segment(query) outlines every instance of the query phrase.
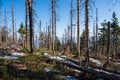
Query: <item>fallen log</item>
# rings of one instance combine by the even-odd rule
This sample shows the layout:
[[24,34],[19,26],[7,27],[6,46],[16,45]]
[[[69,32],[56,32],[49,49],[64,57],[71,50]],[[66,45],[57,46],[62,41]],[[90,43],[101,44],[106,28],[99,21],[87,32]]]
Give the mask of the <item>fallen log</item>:
[[120,59],[110,59],[111,61],[120,63]]
[[52,59],[48,57],[45,58],[47,58],[53,61],[54,61],[59,64],[65,65],[73,69],[74,69],[87,73],[94,75],[96,75],[104,79],[115,80],[120,80],[120,75],[107,72],[101,71],[99,69],[95,69],[88,67],[89,68],[85,67],[80,67],[76,65],[71,64],[64,61],[61,61],[56,59]]
[[[102,67],[96,66],[95,69],[99,69],[107,72],[115,74],[119,74],[120,76],[120,72],[115,70],[109,70]],[[65,57],[60,57],[62,58],[72,62],[76,64],[77,65],[79,65],[80,63],[79,61],[74,59],[72,59]],[[81,65],[82,64],[83,64],[82,62]]]
[[65,57],[59,56],[62,58],[72,62],[76,64],[77,65],[81,64],[80,63],[80,61],[73,59],[72,59]]

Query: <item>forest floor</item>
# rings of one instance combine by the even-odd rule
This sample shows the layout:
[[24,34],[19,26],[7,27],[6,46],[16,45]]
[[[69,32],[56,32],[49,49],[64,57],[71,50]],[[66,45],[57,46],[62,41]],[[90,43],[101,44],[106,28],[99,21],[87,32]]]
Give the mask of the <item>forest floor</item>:
[[[77,65],[79,64],[79,60],[74,59],[66,57],[65,55],[59,56],[52,56],[52,54],[47,51],[46,52],[48,53],[42,52],[37,52],[34,54],[30,55],[22,51],[16,50],[10,50],[5,49],[2,53],[0,49],[0,79],[5,80],[59,80],[57,79],[62,80],[97,80],[102,79],[100,80],[105,80],[107,79],[102,78],[97,75],[95,75],[78,70],[71,68],[65,65],[56,63],[54,60],[55,59],[60,60],[58,61],[65,60],[69,60],[65,63],[71,63],[69,64]],[[101,61],[98,59],[90,58],[90,66],[93,68],[98,68],[102,66],[103,68],[105,61],[103,61],[105,60]],[[111,62],[109,66],[106,66],[105,70],[106,69],[112,71],[114,70],[115,71],[119,72],[120,70],[120,66],[119,62]],[[52,58],[50,59],[53,59],[53,61],[46,57],[48,56]],[[82,58],[84,62],[84,56],[80,57]]]

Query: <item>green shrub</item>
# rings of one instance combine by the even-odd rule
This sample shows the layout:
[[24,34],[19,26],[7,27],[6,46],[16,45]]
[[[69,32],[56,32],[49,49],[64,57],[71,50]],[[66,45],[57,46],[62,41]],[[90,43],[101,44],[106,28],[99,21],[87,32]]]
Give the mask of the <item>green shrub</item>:
[[29,53],[30,51],[30,49],[28,48],[24,48],[22,51],[26,53]]
[[4,78],[2,79],[8,80],[9,78],[9,76],[7,72],[7,68],[4,66],[0,66],[0,78]]

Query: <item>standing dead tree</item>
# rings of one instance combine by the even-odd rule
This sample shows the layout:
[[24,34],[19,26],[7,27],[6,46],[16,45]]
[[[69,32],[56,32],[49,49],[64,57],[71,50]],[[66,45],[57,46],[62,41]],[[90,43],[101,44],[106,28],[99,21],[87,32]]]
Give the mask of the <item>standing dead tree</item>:
[[28,10],[29,12],[28,7],[28,0],[26,0],[25,5],[26,11],[25,15],[26,15],[25,25],[26,29],[26,48],[28,45],[28,17],[29,15]]
[[55,49],[54,51],[55,46],[55,42],[56,34],[56,0],[51,0],[52,4],[52,49],[54,55],[55,53]]
[[41,29],[41,21],[40,19],[39,26],[39,40],[40,44],[39,42],[39,48],[41,48],[41,32],[42,34]]
[[63,32],[62,37],[62,48],[64,51],[65,42],[65,38],[64,40],[65,36]]
[[86,0],[84,1],[85,7],[85,54],[86,54],[85,58],[85,62],[86,62],[85,66],[88,66],[89,64],[89,19],[90,21],[89,17],[90,15],[90,11],[91,9],[93,5],[94,7],[95,1],[91,0]]
[[96,8],[96,46],[95,44],[96,49],[95,52],[95,56],[98,57],[98,10]]
[[77,51],[79,59],[80,61],[80,0],[77,0]]
[[73,32],[73,0],[71,0],[71,4],[70,17],[70,21],[71,33],[71,38],[70,43],[71,45],[70,44],[71,50],[72,53],[73,51],[73,36],[72,38]]
[[51,24],[51,20],[50,18],[48,29],[48,40],[49,38],[48,42],[49,42],[48,46],[50,51],[52,50],[52,44],[51,46],[52,40],[52,28]]
[[12,2],[12,28],[13,34],[12,32],[13,36],[12,34],[13,40],[13,45],[15,41],[14,38],[14,0],[12,0],[13,4]]
[[51,33],[50,29],[51,31],[51,26],[49,24],[48,29],[48,50],[52,51],[51,50],[51,45],[50,47],[51,43],[50,45],[51,41]]
[[110,58],[109,60],[110,54],[110,23],[109,21],[107,25],[108,29],[108,33],[107,37],[108,35],[107,40],[107,64],[111,63],[110,62]]
[[33,53],[33,0],[28,0],[28,4],[29,14],[29,22],[30,34],[30,53]]
[[88,8],[89,4],[89,0],[85,0],[85,31],[86,29],[85,34],[85,43],[86,41],[85,47],[86,53],[85,51],[86,55],[85,60],[86,61],[86,65],[84,66],[88,66],[89,62],[89,9]]
[[8,37],[7,30],[7,21],[6,10],[4,12],[4,24],[5,34],[4,32],[5,36],[5,41],[7,44],[8,39],[7,41]]
[[45,37],[45,48],[48,49],[48,41],[49,43],[48,38],[48,26],[46,21],[46,26]]
[[95,33],[95,21],[93,21],[93,52],[95,52],[96,41],[95,36],[96,36]]

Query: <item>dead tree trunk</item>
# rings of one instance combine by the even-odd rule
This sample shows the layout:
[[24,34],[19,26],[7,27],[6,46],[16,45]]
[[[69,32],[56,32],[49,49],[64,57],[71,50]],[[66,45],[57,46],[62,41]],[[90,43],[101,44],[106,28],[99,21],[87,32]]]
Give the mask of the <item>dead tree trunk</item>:
[[85,33],[86,31],[85,38],[86,45],[85,46],[86,50],[85,54],[86,52],[85,62],[86,60],[86,65],[84,66],[88,66],[89,62],[89,27],[88,29],[89,25],[89,13],[88,8],[89,4],[89,0],[86,0],[85,3],[85,29],[86,29]]
[[65,44],[67,44],[67,32],[65,28]]
[[77,0],[77,51],[79,59],[80,61],[80,0]]
[[115,43],[115,50],[114,59],[118,57],[115,56],[119,56],[118,53],[118,35],[116,33],[115,38],[116,36],[115,40],[116,38]]
[[55,49],[54,51],[55,45],[55,34],[56,30],[55,32],[56,26],[56,0],[52,0],[52,50],[54,55],[55,53]]
[[67,25],[67,33],[68,37],[67,35],[67,40],[69,40],[69,35],[70,37],[69,32],[69,25]]
[[46,26],[45,37],[45,48],[48,49],[48,30],[47,32],[48,26],[46,21]]
[[51,20],[50,18],[49,29],[49,49],[51,52],[52,48],[52,44],[51,46],[52,40],[52,28],[51,24]]
[[55,51],[57,51],[57,47],[56,43],[57,45],[56,40],[56,0],[55,0],[54,7],[55,5],[54,9],[55,7],[55,13],[54,11],[55,17]]
[[108,35],[107,40],[107,64],[111,63],[110,62],[110,58],[109,60],[110,54],[110,23],[109,21],[107,25],[108,29],[108,33],[107,37]]
[[40,21],[39,28],[40,26],[39,35],[39,48],[41,48],[41,39],[42,41],[41,36],[41,19]]
[[71,40],[70,44],[71,42],[70,48],[71,46],[71,52],[73,52],[73,36],[72,38],[73,32],[73,24],[72,26],[73,22],[72,19],[73,21],[73,0],[71,1],[71,5],[70,16],[70,20],[71,32]]
[[15,37],[15,41],[16,47],[18,45],[17,36],[17,31],[16,22],[15,24],[15,34],[16,32]]
[[64,48],[62,48],[64,51],[65,41],[65,36],[63,32],[62,39],[62,47]]
[[46,56],[44,57],[47,58],[52,61],[54,61],[58,64],[66,65],[66,66],[71,68],[74,69],[81,71],[85,73],[89,73],[90,74],[95,75],[103,79],[110,80],[110,79],[113,80],[119,80],[120,78],[120,76],[110,72],[98,69],[96,69],[89,67],[88,68],[84,67],[80,67],[74,64],[72,61],[68,60],[68,61],[72,62],[70,63],[66,62],[67,60],[63,58],[62,59],[64,60],[59,60],[51,58],[51,55]]
[[28,0],[29,12],[29,20],[30,26],[29,24],[30,30],[30,52],[32,55],[33,51],[33,7],[32,9],[33,5],[33,0]]
[[5,36],[5,43],[7,43],[7,35],[8,37],[7,32],[7,26],[6,13],[6,9],[4,12],[4,22],[5,34],[4,32]]
[[13,45],[15,41],[14,40],[14,0],[13,0],[12,7],[12,27],[13,31],[12,29],[13,33],[12,32],[13,35]]
[[98,40],[98,12],[96,8],[96,47],[95,56],[98,57],[98,42],[97,44]]
[[50,32],[50,24],[48,27],[48,50],[50,50],[50,35],[51,37]]
[[95,53],[96,48],[95,50],[96,46],[95,48],[96,45],[96,42],[95,35],[96,37],[95,32],[95,21],[93,21],[93,53]]
[[26,0],[25,4],[26,10],[26,19],[25,23],[26,31],[26,48],[28,45],[28,14],[29,16],[28,11],[28,0]]

